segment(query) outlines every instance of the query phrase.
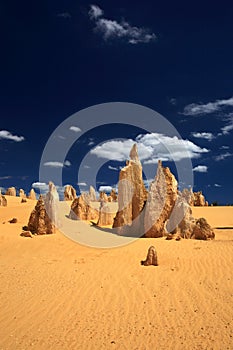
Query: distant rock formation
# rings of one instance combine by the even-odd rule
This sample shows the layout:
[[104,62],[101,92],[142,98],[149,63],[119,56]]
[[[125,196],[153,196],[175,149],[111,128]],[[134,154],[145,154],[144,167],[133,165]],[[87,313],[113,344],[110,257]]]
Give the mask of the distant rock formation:
[[58,207],[59,197],[56,188],[51,181],[49,184],[49,191],[46,196],[45,201],[41,195],[40,196],[35,207],[30,216],[28,224],[28,230],[33,234],[43,235],[46,234],[51,234],[55,233],[55,228],[59,226],[58,213]]
[[117,202],[118,197],[115,189],[112,189],[112,190],[109,197],[108,196],[108,201],[111,202]]
[[177,182],[173,174],[171,173],[169,168],[163,168],[161,160],[158,163],[157,173],[154,181],[151,183],[149,191],[148,198],[145,208],[144,226],[145,232],[145,237],[154,238],[161,237],[165,235],[165,228],[164,230],[165,223],[171,214],[177,198]]
[[90,201],[94,201],[93,202],[97,201],[96,194],[96,192],[93,186],[90,186],[89,191],[89,195]]
[[68,185],[65,187],[64,194],[64,200],[67,201],[73,201],[76,197],[76,191],[74,187],[70,185]]
[[99,218],[97,224],[97,225],[101,227],[103,226],[107,226],[111,225],[112,227],[114,218],[114,213],[111,212],[111,209],[107,203],[103,202],[101,202],[99,212]]
[[19,192],[19,197],[24,198],[26,198],[26,195],[23,189],[20,189]]
[[13,218],[7,222],[11,223],[9,224],[14,224],[18,222],[17,218]]
[[208,206],[208,204],[205,199],[204,194],[203,196],[202,191],[198,191],[200,192],[196,192],[192,193],[194,194],[194,206]]
[[36,195],[34,189],[31,189],[29,193],[27,198],[32,200],[36,200]]
[[0,192],[0,206],[2,206],[6,207],[7,205],[7,200],[4,195],[1,194],[1,189]]
[[141,265],[148,266],[152,265],[157,266],[158,266],[158,261],[157,254],[156,250],[154,246],[151,246],[148,250],[147,257],[145,261],[141,261]]
[[74,199],[74,200],[71,205],[71,209],[70,211],[69,218],[73,220],[89,220],[87,221],[93,220],[97,220],[99,216],[98,211],[95,209],[91,207],[89,194],[83,192],[78,198]]
[[144,185],[142,174],[142,166],[138,156],[137,147],[135,143],[131,150],[130,155],[130,159],[131,160],[127,161],[125,168],[121,169],[119,177],[118,194],[118,211],[114,219],[113,228],[115,228],[118,234],[132,234],[136,235],[140,234],[143,230],[143,220],[139,215],[141,212],[147,199],[147,192]]
[[107,194],[103,191],[102,190],[99,194],[99,200],[100,202],[105,201],[103,202],[108,202],[108,198]]
[[12,196],[16,196],[16,191],[15,187],[11,187],[9,188],[8,188],[5,195]]

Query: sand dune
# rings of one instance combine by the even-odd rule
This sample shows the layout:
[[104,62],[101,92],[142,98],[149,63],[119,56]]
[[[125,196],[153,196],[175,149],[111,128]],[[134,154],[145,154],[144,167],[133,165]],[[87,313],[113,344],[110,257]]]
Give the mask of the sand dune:
[[[0,310],[0,349],[76,349],[80,350],[123,349],[141,350],[154,349],[208,349],[224,350],[233,348],[232,322],[233,318],[232,297],[232,266],[233,230],[216,230],[216,241],[195,241],[191,240],[167,241],[163,239],[139,239],[128,245],[112,249],[97,249],[83,246],[69,239],[60,233],[49,236],[38,236],[32,239],[20,237],[21,227],[26,224],[30,213],[35,204],[34,200],[21,204],[21,198],[7,197],[9,206],[5,208],[0,207],[0,240],[1,244],[0,259]],[[205,216],[213,227],[232,227],[233,207],[212,207],[210,208],[194,208],[194,215],[198,217]],[[140,261],[146,257],[147,249],[153,243],[158,251],[159,267],[145,267],[140,265]],[[84,223],[76,222],[78,232],[91,235],[102,234],[107,235]],[[7,221],[14,217],[18,217],[18,223],[10,225]]]

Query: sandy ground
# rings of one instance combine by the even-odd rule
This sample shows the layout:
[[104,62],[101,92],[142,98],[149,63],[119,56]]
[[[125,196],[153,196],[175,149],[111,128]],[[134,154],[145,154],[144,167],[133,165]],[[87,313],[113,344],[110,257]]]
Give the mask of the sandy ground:
[[[228,227],[228,229],[216,229],[216,240],[207,242],[190,240],[168,241],[164,239],[140,239],[122,247],[111,249],[99,249],[82,246],[59,233],[49,236],[37,236],[32,239],[20,237],[21,227],[27,223],[29,215],[35,204],[33,200],[21,205],[19,198],[7,197],[9,204],[7,208],[0,208],[0,349],[57,349],[93,350],[112,349],[142,350],[155,349],[213,349],[220,350],[233,349],[233,305],[232,301],[233,291],[232,275],[233,261],[233,228],[233,207],[194,208],[194,216],[199,217],[206,217],[213,227]],[[140,260],[146,257],[147,249],[153,243],[158,251],[159,267],[145,267],[140,265]],[[108,235],[84,223],[76,222],[77,232],[81,234]],[[14,217],[18,218],[18,223],[10,225],[7,221]]]

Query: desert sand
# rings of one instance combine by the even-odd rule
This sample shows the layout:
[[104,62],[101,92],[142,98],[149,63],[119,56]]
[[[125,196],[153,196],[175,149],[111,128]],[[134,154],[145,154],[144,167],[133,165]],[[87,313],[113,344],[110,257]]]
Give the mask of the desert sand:
[[[208,349],[224,350],[233,348],[233,305],[232,301],[233,291],[232,273],[233,263],[233,207],[207,207],[193,208],[194,217],[204,217],[215,229],[216,239],[212,241],[180,240],[167,241],[163,238],[151,239],[139,239],[122,247],[111,249],[98,249],[80,245],[58,232],[54,235],[38,236],[31,238],[20,237],[22,226],[27,224],[29,216],[36,203],[33,199],[21,204],[21,198],[7,196],[8,207],[0,207],[0,296],[0,350],[45,349],[70,349],[87,350],[118,349],[142,350],[153,349]],[[146,258],[147,251],[150,245],[154,245],[157,249],[159,266],[141,266],[140,261]],[[98,231],[89,224],[77,221],[77,231],[82,234],[99,235],[109,233]],[[19,220],[16,224],[7,223],[13,216]],[[63,208],[68,215],[68,206]]]

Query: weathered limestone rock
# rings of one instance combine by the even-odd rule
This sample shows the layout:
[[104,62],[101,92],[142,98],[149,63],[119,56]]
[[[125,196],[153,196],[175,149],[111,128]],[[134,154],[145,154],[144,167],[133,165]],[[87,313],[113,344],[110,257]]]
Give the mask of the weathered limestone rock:
[[112,213],[110,208],[108,204],[104,202],[101,202],[99,212],[99,218],[97,224],[98,226],[103,227],[101,226],[106,226],[113,225],[114,215],[115,217],[114,213]]
[[118,189],[118,211],[114,219],[113,228],[116,228],[117,234],[130,234],[139,235],[143,233],[143,223],[142,216],[139,216],[144,206],[145,202],[147,198],[147,192],[144,185],[142,174],[142,168],[141,163],[138,156],[136,143],[132,148],[130,154],[130,160],[127,162],[125,167],[120,171]]
[[49,190],[45,198],[45,206],[47,214],[49,217],[52,223],[55,227],[59,227],[60,226],[59,217],[59,195],[57,191],[56,186],[51,182],[49,182]]
[[29,238],[33,238],[33,236],[31,232],[29,231],[23,231],[20,235],[20,236]]
[[149,237],[153,238],[165,236],[165,224],[169,217],[172,211],[176,201],[177,197],[177,182],[174,176],[170,171],[169,168],[164,168],[161,161],[159,161],[155,180],[151,183],[149,191],[148,198],[145,208],[144,226],[145,232],[145,237]]
[[215,235],[211,227],[204,218],[198,219],[194,219],[192,215],[192,209],[190,205],[186,201],[184,197],[180,193],[179,195],[174,208],[172,214],[167,223],[166,227],[167,231],[178,237],[189,239],[191,238],[196,239],[201,239],[205,240],[210,239],[214,239]]
[[46,234],[50,234],[54,233],[54,226],[51,221],[46,211],[43,197],[40,194],[40,196],[35,207],[30,216],[29,221],[27,227],[29,231],[33,234],[43,235]]
[[93,186],[90,186],[89,191],[89,193],[90,201],[94,201],[93,202],[97,201],[96,194],[96,192]]
[[87,221],[93,220],[97,220],[99,216],[97,210],[91,207],[89,194],[87,193],[82,193],[81,195],[72,202],[70,211],[69,218],[75,220],[89,220]]
[[4,195],[1,194],[1,189],[0,192],[0,206],[2,206],[6,207],[7,205],[7,200]]
[[103,202],[108,202],[108,198],[107,194],[103,191],[102,190],[99,194],[99,200],[100,202],[105,201]]
[[59,226],[58,212],[59,198],[55,185],[51,182],[49,184],[49,192],[46,194],[45,201],[41,195],[35,207],[30,216],[28,224],[28,229],[31,233],[40,235],[47,234],[51,234],[55,233],[55,229]]
[[183,188],[182,195],[182,196],[185,200],[190,206],[194,206],[194,199],[195,201],[193,190],[192,192],[192,188],[188,189],[186,187],[184,190]]
[[215,237],[215,236],[214,232],[210,226],[204,218],[199,218],[196,222],[192,233],[191,238],[201,240],[205,240],[214,239]]
[[192,216],[192,210],[191,208],[189,199],[184,192],[180,193],[179,191],[178,196],[175,205],[171,214],[166,224],[165,229],[167,232],[180,235],[183,238],[190,238],[192,233],[193,227],[195,223],[195,219]]
[[11,196],[16,196],[16,191],[15,187],[11,187],[7,189],[6,194],[6,195]]
[[112,189],[112,190],[109,197],[108,196],[108,201],[111,202],[117,202],[117,194],[115,189]]
[[36,195],[34,189],[31,189],[29,193],[27,198],[32,200],[36,200]]
[[152,265],[157,266],[158,266],[158,261],[157,254],[156,250],[154,246],[151,246],[148,250],[148,252],[147,257],[145,261],[141,261],[141,265],[148,266]]
[[64,194],[64,200],[67,201],[73,201],[76,197],[76,191],[74,187],[70,185],[68,185],[65,187]]
[[195,192],[193,193],[194,195],[194,206],[206,206],[206,201],[204,196],[200,190],[199,192]]
[[9,224],[14,224],[18,222],[17,218],[13,218],[7,222],[11,223]]
[[23,189],[20,189],[19,192],[19,197],[24,198],[26,198],[26,195]]

